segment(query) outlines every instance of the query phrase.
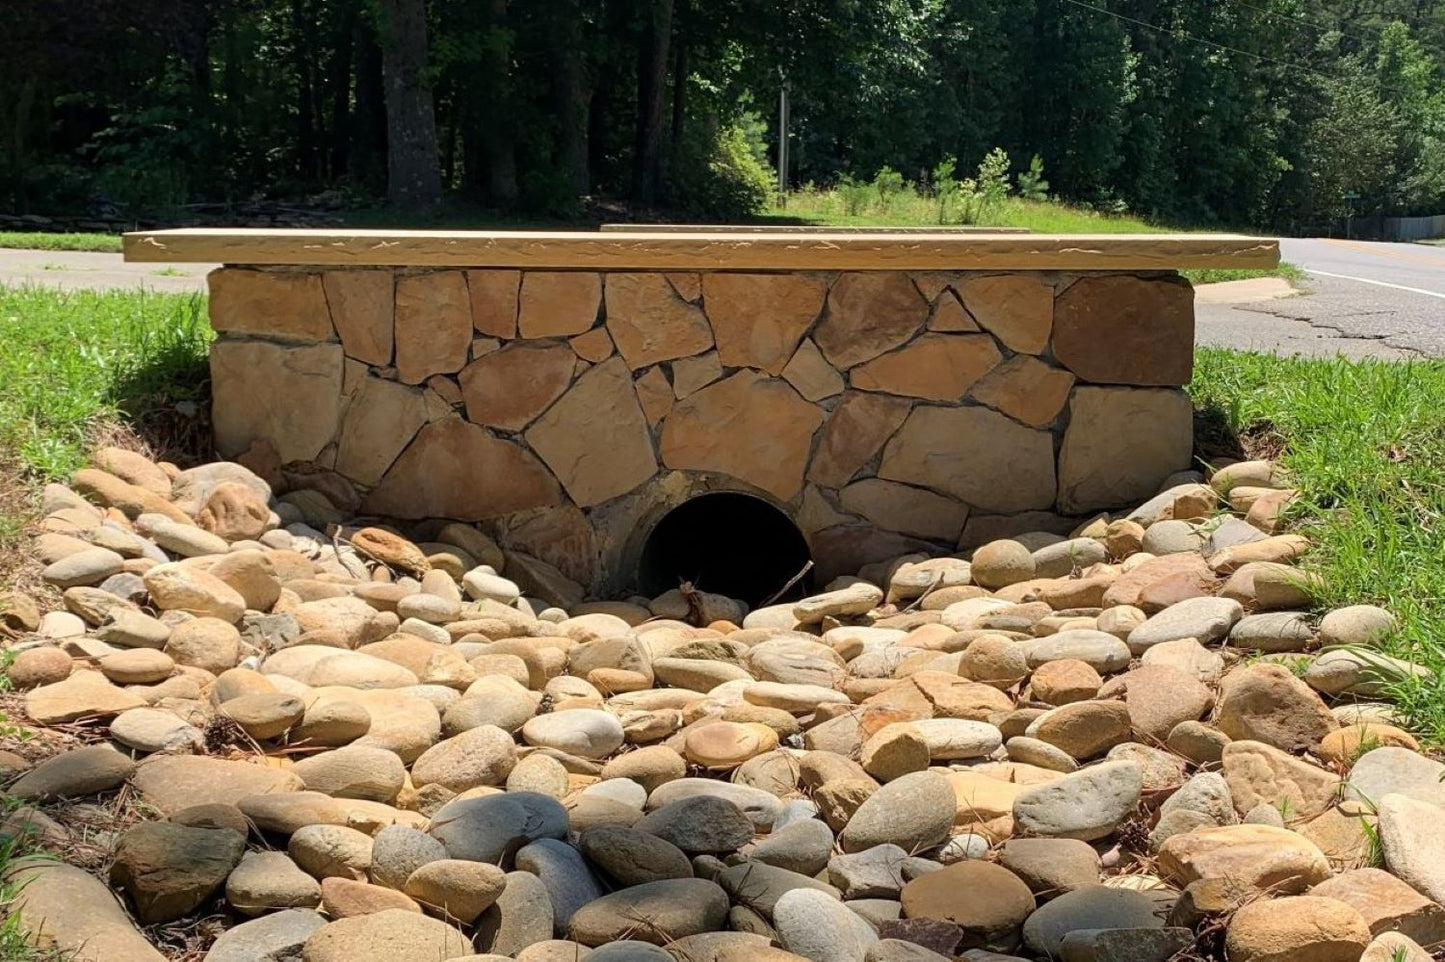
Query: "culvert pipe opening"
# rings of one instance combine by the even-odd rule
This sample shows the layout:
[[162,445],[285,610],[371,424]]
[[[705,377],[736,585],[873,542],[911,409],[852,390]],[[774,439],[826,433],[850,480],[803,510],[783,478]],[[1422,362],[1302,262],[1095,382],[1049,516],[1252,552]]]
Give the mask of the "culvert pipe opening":
[[[641,592],[652,598],[687,582],[700,591],[715,593],[742,600],[752,607],[759,606],[783,589],[811,560],[805,537],[785,514],[763,500],[749,495],[729,492],[700,495],[671,510],[658,522],[646,540],[639,563],[638,581]],[[806,596],[812,588],[811,572],[792,585],[778,600],[792,600]]]

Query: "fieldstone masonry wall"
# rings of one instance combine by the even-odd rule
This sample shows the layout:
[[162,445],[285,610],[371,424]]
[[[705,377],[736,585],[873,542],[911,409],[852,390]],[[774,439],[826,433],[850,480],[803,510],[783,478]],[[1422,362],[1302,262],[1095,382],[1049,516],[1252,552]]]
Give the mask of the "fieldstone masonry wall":
[[787,512],[808,539],[826,577],[886,556],[980,542],[1018,528],[1060,527],[1067,517],[1142,500],[1191,459],[1191,407],[1181,388],[1190,379],[1193,347],[1192,289],[1174,273],[938,272],[877,271],[769,273],[227,267],[211,274],[211,320],[219,335],[211,350],[217,447],[224,456],[277,461],[340,506],[398,519],[449,518],[486,523],[504,544],[534,554],[597,593],[626,588],[642,539],[664,512],[704,490],[744,491]]

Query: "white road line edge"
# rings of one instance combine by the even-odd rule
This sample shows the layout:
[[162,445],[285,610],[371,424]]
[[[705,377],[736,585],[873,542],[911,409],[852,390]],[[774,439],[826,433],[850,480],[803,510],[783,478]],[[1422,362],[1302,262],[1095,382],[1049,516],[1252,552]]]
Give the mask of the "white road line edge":
[[1437,298],[1445,299],[1445,292],[1435,291],[1387,282],[1366,278],[1323,271],[1311,268],[1303,268],[1306,273],[1347,280],[1420,294]]

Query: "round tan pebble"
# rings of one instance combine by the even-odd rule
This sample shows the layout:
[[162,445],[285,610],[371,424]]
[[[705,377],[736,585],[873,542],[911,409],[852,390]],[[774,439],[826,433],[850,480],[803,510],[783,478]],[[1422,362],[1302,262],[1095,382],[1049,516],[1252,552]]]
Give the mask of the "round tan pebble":
[[1323,761],[1350,765],[1364,752],[1383,746],[1401,747],[1416,752],[1419,748],[1417,740],[1407,732],[1390,725],[1378,723],[1361,723],[1341,728],[1327,735],[1320,743],[1318,754]]
[[69,677],[73,668],[71,657],[60,648],[47,646],[33,648],[20,652],[10,666],[7,675],[13,687],[19,690],[25,690],[62,681]]
[[1030,680],[1030,689],[1034,698],[1049,705],[1060,706],[1093,698],[1098,693],[1103,681],[1097,671],[1087,663],[1076,659],[1063,659],[1042,664],[1034,672]]
[[262,692],[245,695],[228,700],[219,707],[219,714],[236,722],[251,737],[259,741],[269,740],[282,736],[303,717],[305,711],[304,704],[300,698],[280,693],[266,693]]
[[671,747],[659,745],[645,747],[614,757],[604,764],[601,773],[602,779],[626,778],[636,782],[650,793],[661,785],[684,777],[686,773],[686,763],[683,757]]
[[530,791],[560,799],[568,793],[568,772],[561,762],[550,756],[535,752],[519,760],[506,779],[506,790],[511,791]]
[[1095,629],[1113,635],[1121,640],[1126,640],[1129,633],[1147,620],[1147,615],[1139,608],[1129,605],[1120,605],[1106,609],[1097,616]]
[[292,835],[287,847],[287,852],[295,863],[314,877],[321,879],[336,877],[362,881],[367,878],[371,860],[372,838],[359,831],[339,825],[314,824],[301,827]]
[[1126,520],[1120,520],[1109,523],[1101,540],[1110,557],[1116,560],[1127,558],[1141,550],[1145,531],[1144,527],[1137,522]]
[[962,677],[1002,690],[1010,688],[1030,674],[1024,647],[1006,636],[988,634],[974,638],[960,656],[958,672]]
[[997,540],[979,547],[971,558],[972,578],[978,585],[994,590],[1034,578],[1035,566],[1032,554],[1026,546],[1015,540]]
[[338,747],[346,745],[367,734],[372,722],[369,712],[362,705],[345,701],[332,701],[313,705],[307,709],[292,733],[291,743],[323,747]]
[[240,659],[240,634],[231,623],[214,617],[199,617],[174,626],[164,651],[179,665],[201,668],[218,675],[236,666]]
[[1371,939],[1371,933],[1362,916],[1354,907],[1335,899],[1312,896],[1298,896],[1273,899],[1262,899],[1244,906],[1233,917],[1226,932],[1225,945],[1229,962],[1357,962]]
[[113,683],[121,685],[157,683],[170,676],[175,669],[175,663],[171,657],[162,651],[146,648],[135,648],[104,656],[98,661],[101,672]]
[[396,909],[418,913],[422,912],[420,905],[402,892],[365,882],[341,877],[329,877],[321,880],[321,909],[333,919],[348,918]]
[[265,501],[247,485],[234,482],[223,482],[212,489],[196,516],[197,523],[201,528],[230,542],[257,539],[266,531],[271,513]]
[[777,731],[762,724],[747,724],[719,721],[688,730],[684,743],[684,755],[689,761],[707,768],[720,769],[734,768],[751,758],[777,748],[779,743]]
[[433,907],[462,922],[469,923],[498,900],[506,885],[506,876],[501,868],[487,863],[456,859],[442,859],[420,866],[406,880],[403,891],[423,905]]
[[926,770],[929,766],[930,756],[928,745],[922,733],[915,726],[906,723],[887,726],[863,744],[860,759],[863,769],[871,776],[885,783],[911,772]]

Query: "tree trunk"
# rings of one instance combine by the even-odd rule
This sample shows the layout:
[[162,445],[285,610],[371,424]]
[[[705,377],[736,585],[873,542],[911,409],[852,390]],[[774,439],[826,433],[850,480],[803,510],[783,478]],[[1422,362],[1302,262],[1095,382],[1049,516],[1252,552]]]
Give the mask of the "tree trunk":
[[493,203],[506,207],[515,206],[519,196],[514,120],[511,109],[510,45],[503,41],[508,35],[508,0],[489,0],[490,22],[496,33],[494,40],[489,46],[486,75],[483,79],[490,87],[486,136],[488,191]]
[[353,53],[355,46],[354,40],[357,27],[356,5],[344,4],[337,23],[332,57],[327,72],[331,88],[331,114],[328,171],[331,178],[343,177],[347,172],[351,142],[352,124],[350,114]]
[[638,52],[638,93],[636,131],[633,160],[633,201],[645,208],[656,204],[660,177],[664,111],[673,7],[673,0],[649,0],[650,12],[641,36]]
[[562,58],[557,75],[556,94],[559,116],[557,163],[578,195],[585,195],[590,189],[588,133],[590,126],[590,104],[592,96],[583,46],[581,15],[577,0],[567,0],[563,30],[559,31],[562,48]]
[[303,182],[312,183],[317,179],[316,97],[312,74],[312,64],[315,52],[312,40],[314,32],[314,11],[307,10],[303,0],[292,0],[291,7],[293,33],[292,42],[293,60],[297,84],[297,137],[298,171]]
[[675,31],[677,36],[674,42],[673,87],[672,94],[670,141],[672,152],[675,156],[681,144],[685,130],[687,77],[689,68],[685,26],[688,12],[687,0],[676,0],[678,5],[675,16]]
[[355,122],[348,168],[349,175],[378,194],[384,189],[387,148],[387,123],[381,49],[374,26],[369,18],[364,17],[358,22],[355,113]]
[[440,200],[441,186],[433,98],[423,76],[427,62],[428,46],[425,0],[380,0],[384,19],[381,29],[388,141],[388,200],[400,210],[419,211]]

